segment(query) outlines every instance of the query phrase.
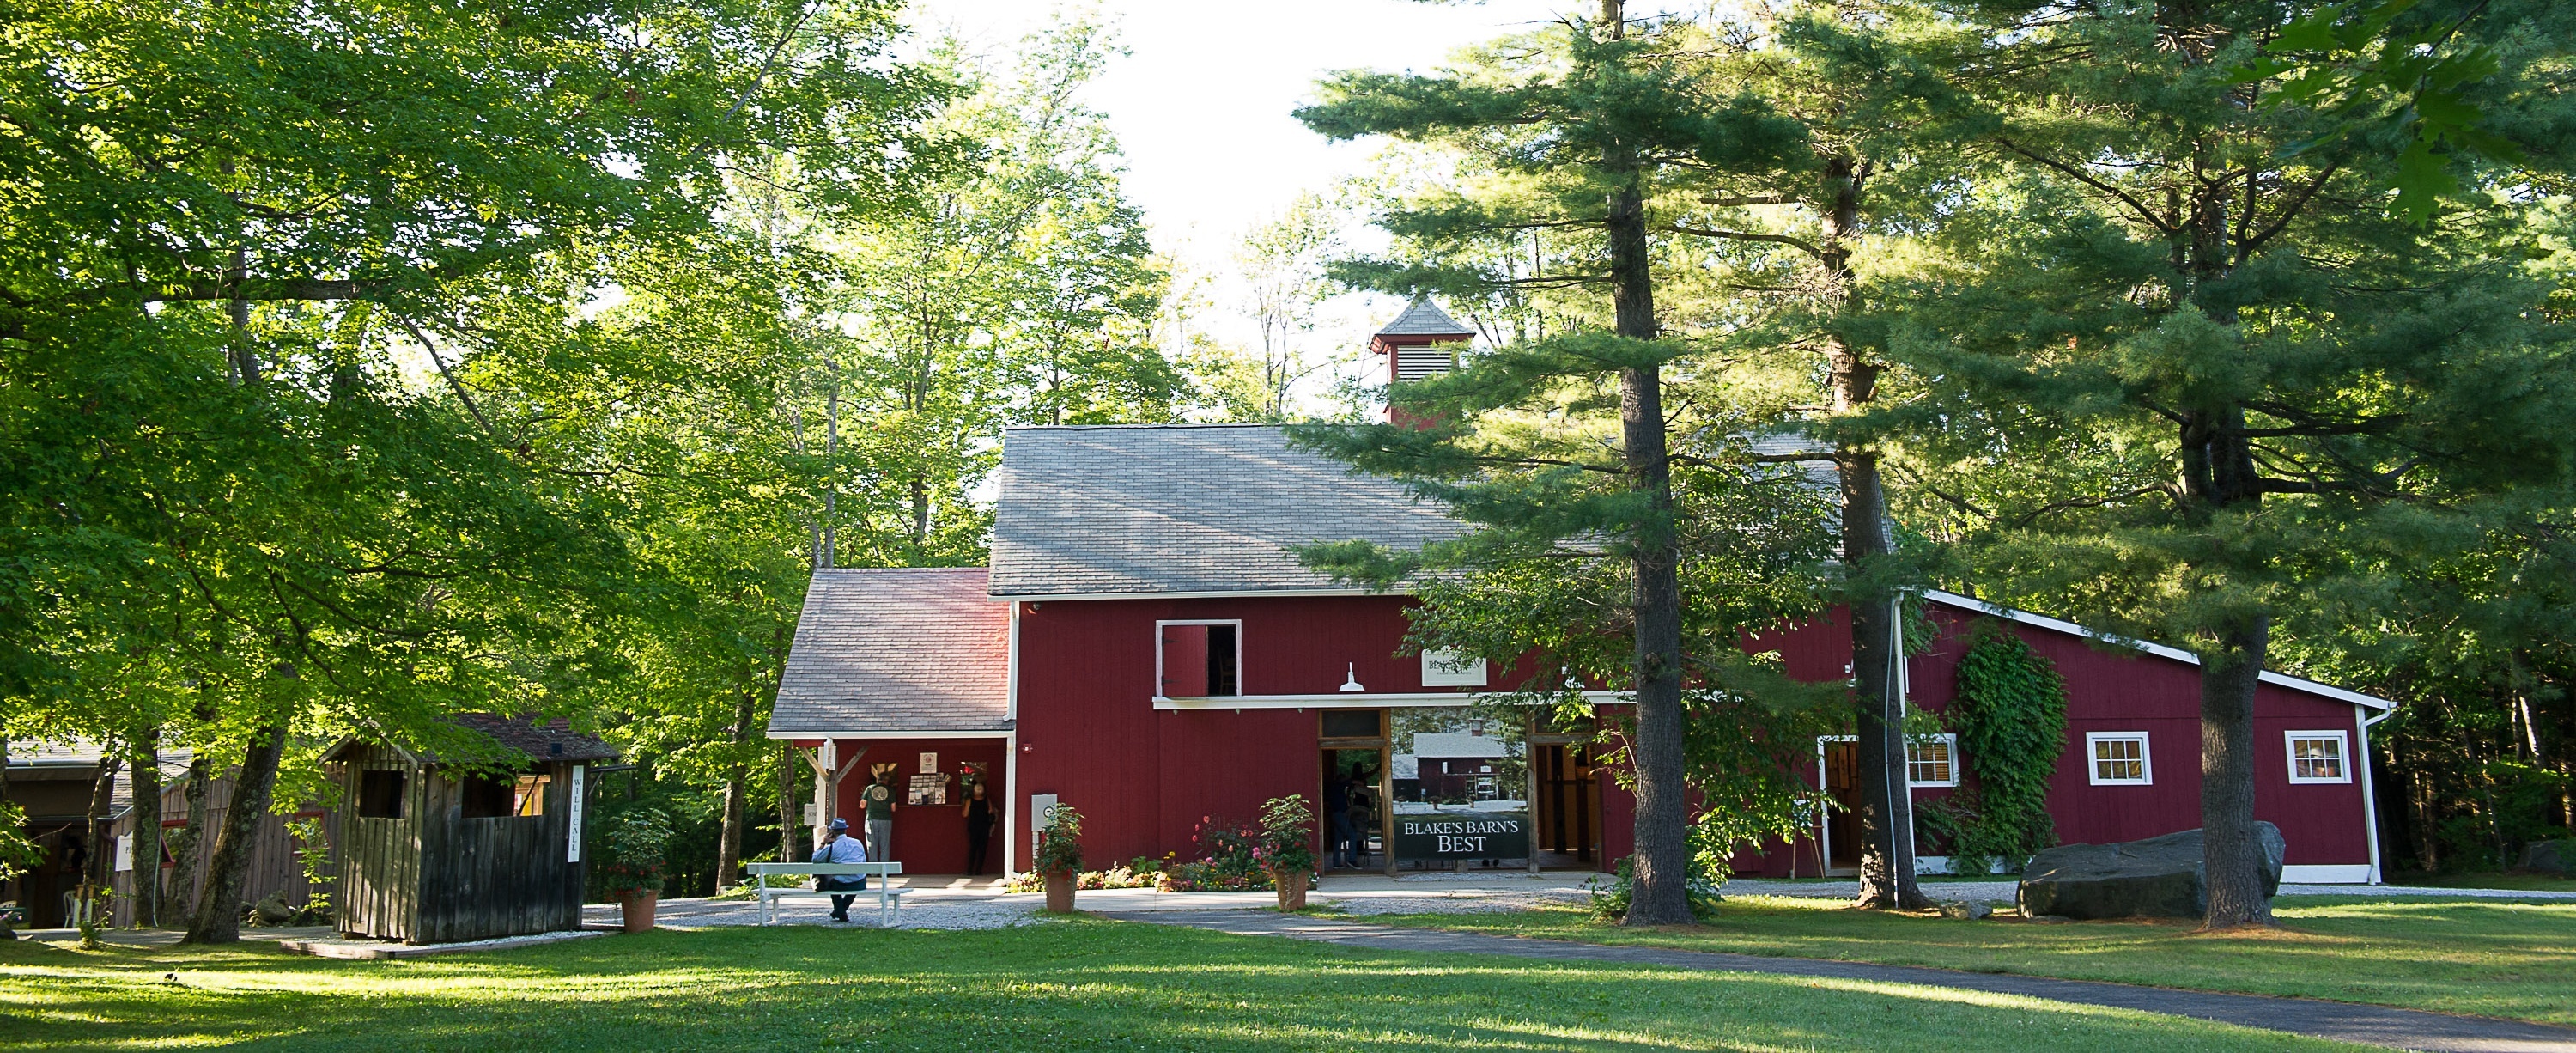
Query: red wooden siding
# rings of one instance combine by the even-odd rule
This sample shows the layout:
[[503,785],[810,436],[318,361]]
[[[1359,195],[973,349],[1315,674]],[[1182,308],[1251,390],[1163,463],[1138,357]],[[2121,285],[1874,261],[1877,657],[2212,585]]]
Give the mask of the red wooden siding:
[[[2199,826],[2199,668],[2193,664],[2130,650],[2100,646],[2068,633],[2017,623],[2004,623],[2063,676],[2069,693],[2067,737],[2051,792],[2050,809],[2061,843],[2130,841]],[[2258,689],[2255,741],[2257,817],[2279,825],[2288,843],[2287,863],[2294,865],[2365,864],[2370,863],[2360,772],[2358,715],[2353,705],[2266,683]],[[1930,651],[1908,659],[1909,702],[1929,710],[1943,711],[1957,693],[1957,668],[1975,622],[1996,620],[1989,616],[1936,605],[1929,612],[1939,635]],[[1849,631],[1838,612],[1816,623],[1753,637],[1747,649],[1781,651],[1792,675],[1817,681],[1847,677]],[[2086,732],[2145,732],[2149,737],[2152,785],[2092,785]],[[2284,732],[2295,730],[2342,730],[2345,734],[2349,783],[2290,784]],[[1741,872],[1785,876],[1792,865],[1787,848],[1773,843],[1737,859]],[[1816,866],[1813,844],[1800,845],[1799,872],[1812,875]],[[1929,800],[1954,792],[1946,788],[1917,788],[1914,799]],[[1963,756],[1962,782],[1974,785],[1965,768],[1975,759]]]
[[[999,810],[1009,798],[1004,738],[902,739],[837,739],[839,756],[845,761],[863,747],[868,752],[839,786],[836,814],[850,821],[853,834],[864,834],[864,802],[860,795],[875,764],[897,763],[894,781],[898,807],[894,811],[893,856],[909,874],[942,875],[964,874],[967,854],[962,773],[966,762],[982,762],[990,782],[987,793],[995,808],[994,834],[986,866],[987,874],[1001,870],[1004,838]],[[919,772],[919,753],[937,752],[938,771],[948,775],[949,804],[942,806],[911,806],[902,804],[911,776]]]
[[1020,627],[1019,784],[1012,796],[1021,832],[1014,859],[1024,865],[1030,820],[1024,803],[1030,794],[1056,794],[1085,815],[1085,854],[1100,864],[1188,849],[1202,816],[1255,819],[1264,800],[1293,793],[1319,799],[1318,714],[1312,709],[1173,712],[1154,710],[1156,620],[1241,620],[1241,693],[1248,695],[1332,693],[1352,674],[1372,693],[1421,691],[1419,659],[1394,654],[1407,627],[1404,597],[1260,597],[1186,600],[1050,601],[1023,609]]

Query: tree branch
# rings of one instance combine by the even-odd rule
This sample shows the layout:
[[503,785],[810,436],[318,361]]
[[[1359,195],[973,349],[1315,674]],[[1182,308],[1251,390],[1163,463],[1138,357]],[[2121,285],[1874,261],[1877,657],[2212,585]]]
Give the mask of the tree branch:
[[1669,224],[1664,229],[1672,233],[1744,241],[1782,244],[1795,248],[1820,259],[1825,255],[1820,248],[1811,242],[1794,236],[1691,227],[1678,224]]

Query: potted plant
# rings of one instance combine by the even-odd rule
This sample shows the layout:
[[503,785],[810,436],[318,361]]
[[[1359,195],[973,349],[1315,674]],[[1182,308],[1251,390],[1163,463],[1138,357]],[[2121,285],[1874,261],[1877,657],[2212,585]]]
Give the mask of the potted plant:
[[1312,845],[1313,812],[1301,794],[1267,800],[1262,813],[1260,837],[1254,849],[1255,858],[1270,872],[1280,911],[1299,910],[1305,908],[1308,885],[1316,860]]
[[1032,867],[1043,876],[1045,887],[1045,909],[1052,913],[1070,913],[1073,909],[1076,875],[1081,870],[1083,859],[1078,841],[1081,817],[1074,808],[1058,803],[1050,809],[1045,824],[1040,831]]
[[599,850],[595,856],[607,893],[621,904],[623,928],[626,933],[646,933],[654,927],[659,894],[664,884],[665,852],[672,835],[667,814],[650,807],[629,810],[612,816],[598,826]]

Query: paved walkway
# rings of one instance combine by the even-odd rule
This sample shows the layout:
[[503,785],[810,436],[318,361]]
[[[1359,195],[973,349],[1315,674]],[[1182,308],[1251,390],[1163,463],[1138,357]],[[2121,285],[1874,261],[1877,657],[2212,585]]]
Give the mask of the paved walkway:
[[[2282,884],[2278,893],[2284,896],[2332,896],[2486,898],[2554,900],[2576,900],[2576,891],[2536,891],[2503,889],[2341,884]],[[1729,881],[1722,890],[1725,894],[1850,899],[1858,897],[1857,880],[1788,880],[1740,878]],[[2009,878],[1990,881],[1930,881],[1919,885],[1925,894],[1934,900],[2014,902],[2017,882]]]
[[2576,1031],[2508,1020],[2459,1016],[2339,1002],[2196,992],[2118,984],[1820,960],[1601,945],[1398,927],[1256,911],[1169,911],[1120,914],[1102,913],[1127,920],[1186,926],[1239,935],[1284,937],[1362,948],[1447,954],[1478,953],[1563,961],[1584,961],[1848,979],[1973,990],[2174,1015],[2384,1047],[2454,1053],[2576,1053]]

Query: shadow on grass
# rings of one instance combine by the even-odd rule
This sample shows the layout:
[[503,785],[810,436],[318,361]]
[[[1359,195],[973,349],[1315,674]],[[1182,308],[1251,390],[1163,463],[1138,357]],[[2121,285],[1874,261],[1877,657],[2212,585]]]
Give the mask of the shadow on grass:
[[1730,898],[1713,923],[1696,929],[1638,930],[1592,922],[1575,910],[1544,910],[1505,915],[1419,916],[1370,919],[1386,923],[1612,944],[1921,966],[2359,1002],[2576,1025],[2576,902],[2475,899],[2300,898],[2275,904],[2282,928],[2200,934],[2190,921],[2134,920],[2051,924],[1914,917],[1856,910],[1834,903],[1763,897]]
[[88,1049],[239,1042],[251,1048],[498,1050],[573,1049],[1358,1049],[1647,1050],[1682,1045],[1706,1049],[2023,1049],[2332,1048],[2329,1044],[2184,1020],[1974,993],[1857,982],[1360,950],[1125,923],[1084,920],[982,933],[749,928],[622,937],[499,953],[378,962],[322,961],[259,949],[67,951],[0,948],[0,1047]]

